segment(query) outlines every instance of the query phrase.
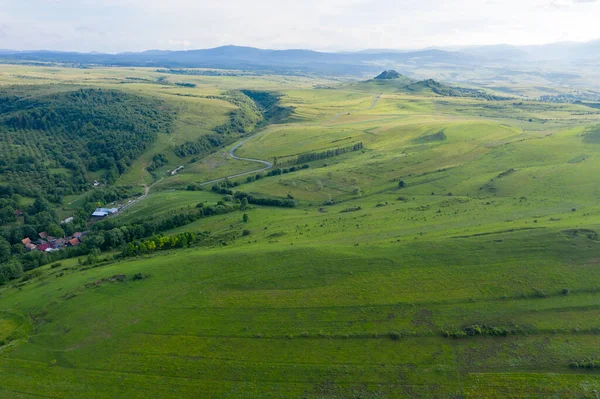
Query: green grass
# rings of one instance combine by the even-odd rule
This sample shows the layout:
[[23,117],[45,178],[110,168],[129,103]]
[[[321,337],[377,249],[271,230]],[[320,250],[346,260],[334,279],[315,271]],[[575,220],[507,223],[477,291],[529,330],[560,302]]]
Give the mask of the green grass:
[[[251,398],[418,398],[597,397],[600,380],[597,370],[570,369],[569,363],[585,358],[600,358],[599,285],[600,242],[585,235],[564,232],[575,229],[600,230],[597,176],[600,171],[600,150],[590,137],[600,115],[582,114],[580,105],[501,102],[400,93],[393,87],[368,84],[343,84],[306,79],[268,76],[232,78],[190,77],[199,87],[189,89],[130,83],[127,88],[191,103],[183,112],[174,139],[185,140],[203,132],[225,114],[226,105],[174,94],[214,95],[237,86],[283,92],[283,105],[295,107],[291,120],[276,126],[240,147],[237,155],[265,159],[363,142],[366,150],[310,163],[309,169],[263,179],[235,188],[246,192],[297,198],[298,207],[289,209],[256,206],[246,211],[205,218],[165,233],[209,232],[214,244],[113,262],[97,268],[79,266],[76,259],[66,260],[60,268],[43,267],[41,277],[0,288],[0,337],[15,337],[0,349],[1,397],[179,398],[184,397]],[[148,196],[119,216],[125,223],[189,211],[199,202],[214,204],[223,197],[208,191],[184,191],[186,185],[251,170],[257,165],[233,160],[220,151],[186,166],[179,175],[164,178]],[[513,335],[446,338],[443,331],[456,331],[475,324],[510,329]],[[89,74],[90,84],[106,85],[106,79],[127,76],[154,76],[151,70],[98,69]],[[70,81],[85,78],[82,71],[27,68],[27,73]],[[120,273],[151,275],[143,280],[85,285]],[[130,173],[121,183],[140,184],[140,174]],[[164,135],[155,145],[168,148]],[[377,107],[368,110],[381,91]],[[74,207],[82,198],[68,198]],[[335,87],[315,90],[313,85]]]

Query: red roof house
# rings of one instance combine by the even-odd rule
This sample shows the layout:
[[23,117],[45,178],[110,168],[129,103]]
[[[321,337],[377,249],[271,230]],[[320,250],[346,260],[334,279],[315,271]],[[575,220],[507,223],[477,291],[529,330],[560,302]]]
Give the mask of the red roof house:
[[28,238],[26,238],[20,241],[23,243],[23,244],[27,246],[29,244],[31,244],[31,242],[30,238],[26,237]]
[[52,247],[48,244],[41,244],[37,246],[37,248],[38,250],[43,252],[46,251],[46,250],[51,248]]
[[48,235],[48,233],[46,232],[40,232],[39,235],[42,239],[47,239]]
[[69,243],[70,246],[77,246],[81,243],[80,242],[78,238],[74,238],[70,240]]

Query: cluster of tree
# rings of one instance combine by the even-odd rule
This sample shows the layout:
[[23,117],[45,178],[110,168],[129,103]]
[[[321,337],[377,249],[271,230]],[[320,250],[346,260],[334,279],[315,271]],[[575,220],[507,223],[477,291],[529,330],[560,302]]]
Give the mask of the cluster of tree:
[[303,169],[307,169],[311,167],[307,164],[302,165],[304,166],[293,166],[289,168],[275,168],[267,172],[266,176],[276,176],[284,174],[292,173]]
[[422,86],[431,89],[431,91],[441,96],[460,97],[466,97],[484,99],[490,101],[497,101],[510,100],[513,98],[494,95],[482,90],[466,88],[455,86],[451,86],[443,84],[432,79],[427,80],[418,82],[412,85],[417,87]]
[[152,236],[171,229],[184,226],[205,217],[230,213],[240,209],[240,205],[236,204],[228,205],[221,201],[215,205],[198,204],[200,205],[190,212],[177,214],[156,220],[147,220],[123,224],[116,219],[109,219],[96,224],[86,238],[85,242],[88,247],[92,247],[104,250],[118,248],[124,244]]
[[[75,232],[84,230],[90,214],[95,208],[129,197],[125,187],[103,187],[91,191],[87,197],[86,202],[82,208],[74,212],[73,219],[68,223],[61,223],[53,204],[43,196],[38,196],[33,203],[29,205],[25,204],[21,195],[9,190],[0,191],[0,224],[4,227],[0,228],[0,236],[9,241],[12,245],[20,243],[23,238],[27,237],[34,239],[38,237],[38,233],[45,232],[54,237],[70,236]],[[20,223],[15,225],[16,219],[20,217]],[[61,203],[62,199],[54,201]]]
[[181,145],[175,146],[173,150],[176,155],[183,158],[187,156],[205,154],[229,142],[226,137],[219,134],[208,134],[201,137],[194,141],[187,141]]
[[566,93],[555,95],[544,95],[539,98],[539,101],[545,102],[558,103],[580,103],[584,101],[595,102],[600,102],[600,93],[594,92],[579,92],[575,93]]
[[459,338],[463,338],[477,336],[503,336],[514,335],[520,332],[515,328],[511,329],[503,327],[499,327],[483,325],[471,325],[461,329],[451,330],[447,330],[442,333],[446,337]]
[[0,160],[0,174],[7,175],[9,181],[25,185],[29,184],[48,195],[68,195],[87,190],[86,172],[104,170],[105,181],[114,182],[155,139],[158,132],[170,132],[173,116],[165,108],[162,102],[113,90],[58,88],[35,87],[35,92],[32,88],[12,87],[0,90]]
[[299,154],[290,160],[283,160],[283,161],[279,158],[275,158],[275,164],[281,166],[281,165],[296,164],[300,164],[329,158],[345,154],[350,152],[359,151],[363,149],[364,147],[362,142],[358,142],[351,146],[332,149],[322,151],[318,152],[310,152]]
[[238,191],[233,194],[234,198],[241,200],[246,200],[248,204],[258,205],[291,208],[297,207],[297,201],[291,198],[267,197],[258,197],[252,194],[245,193]]
[[22,264],[18,260],[13,258],[3,262],[0,262],[0,285],[5,284],[12,280],[22,277],[24,272]]
[[167,236],[159,235],[151,238],[151,239],[142,241],[130,242],[123,246],[121,256],[126,257],[138,256],[145,254],[150,254],[156,251],[166,250],[176,248],[189,248],[194,242],[195,244],[197,238],[195,234],[187,232],[180,233],[175,236]]
[[570,363],[570,367],[576,369],[599,369],[600,367],[600,360],[592,358],[586,358],[581,360],[572,362]]
[[241,90],[241,92],[253,100],[258,106],[266,120],[272,123],[281,121],[287,119],[293,111],[293,107],[283,107],[280,105],[281,95],[263,91],[249,90]]
[[161,167],[169,163],[168,162],[167,156],[161,153],[158,153],[153,156],[151,164],[147,167],[148,172],[152,172]]
[[236,199],[242,203],[244,202],[255,205],[271,206],[291,208],[295,207],[297,203],[294,199],[290,198],[270,197],[259,197],[253,194],[246,193],[239,191],[234,192],[231,188],[234,183],[227,181],[223,181],[212,186],[211,190],[216,193],[232,196],[232,199]]
[[[57,237],[61,237],[67,233],[73,233],[77,227],[75,218],[71,223],[59,226],[59,218],[51,204],[43,197],[39,197],[30,205],[23,205],[19,195],[14,195],[9,198],[0,198],[0,214],[4,226],[0,231],[0,236],[7,240],[11,244],[18,244],[24,237],[37,238],[39,232],[46,231],[50,235]],[[15,226],[16,217],[22,218],[20,223]],[[17,216],[17,209],[20,215]],[[77,222],[82,222],[78,218]]]
[[223,125],[218,126],[213,129],[216,133],[226,136],[234,135],[235,136],[252,132],[258,124],[264,120],[263,114],[254,101],[242,92],[233,90],[226,93],[225,98],[230,102],[237,106],[238,108],[231,112],[229,118],[229,122]]
[[182,87],[190,88],[194,88],[198,86],[197,85],[193,83],[179,82],[177,82],[176,85]]

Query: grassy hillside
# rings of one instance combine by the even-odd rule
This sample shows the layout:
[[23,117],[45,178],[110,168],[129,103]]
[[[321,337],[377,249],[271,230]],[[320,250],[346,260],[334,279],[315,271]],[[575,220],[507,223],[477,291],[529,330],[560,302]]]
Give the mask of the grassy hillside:
[[[215,397],[222,398],[594,398],[600,389],[600,333],[599,312],[600,206],[596,181],[600,167],[599,116],[583,105],[498,100],[396,90],[394,82],[349,84],[285,81],[275,78],[211,77],[190,75],[198,87],[170,89],[200,96],[226,92],[234,87],[281,93],[279,106],[294,110],[282,123],[271,125],[235,151],[240,157],[270,160],[363,144],[361,149],[307,162],[308,167],[236,178],[213,191],[210,184],[199,191],[196,184],[258,168],[253,162],[231,159],[223,150],[187,165],[182,174],[164,177],[145,198],[92,232],[116,243],[119,234],[136,236],[130,247],[143,248],[138,256],[122,256],[130,243],[114,246],[111,250],[40,267],[0,287],[0,396],[19,398],[48,397],[147,398]],[[156,238],[132,233],[149,224],[181,218],[189,217],[176,227],[167,225]],[[238,192],[262,198],[297,201],[291,208],[243,203]],[[166,241],[188,232],[195,238],[191,247],[175,249],[176,245],[150,249],[150,242]],[[209,126],[220,126],[235,108],[226,108]],[[138,86],[156,96],[154,83]]]

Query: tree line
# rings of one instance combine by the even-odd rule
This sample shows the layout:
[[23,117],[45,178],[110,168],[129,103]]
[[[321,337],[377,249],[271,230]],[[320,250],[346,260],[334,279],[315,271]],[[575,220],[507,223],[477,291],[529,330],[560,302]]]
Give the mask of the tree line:
[[301,164],[310,162],[329,158],[334,157],[355,151],[360,151],[365,147],[361,141],[350,146],[332,149],[321,151],[313,151],[300,154],[297,155],[288,160],[286,159],[282,160],[282,158],[290,158],[288,157],[279,157],[274,159],[274,164],[279,166],[288,165]]

